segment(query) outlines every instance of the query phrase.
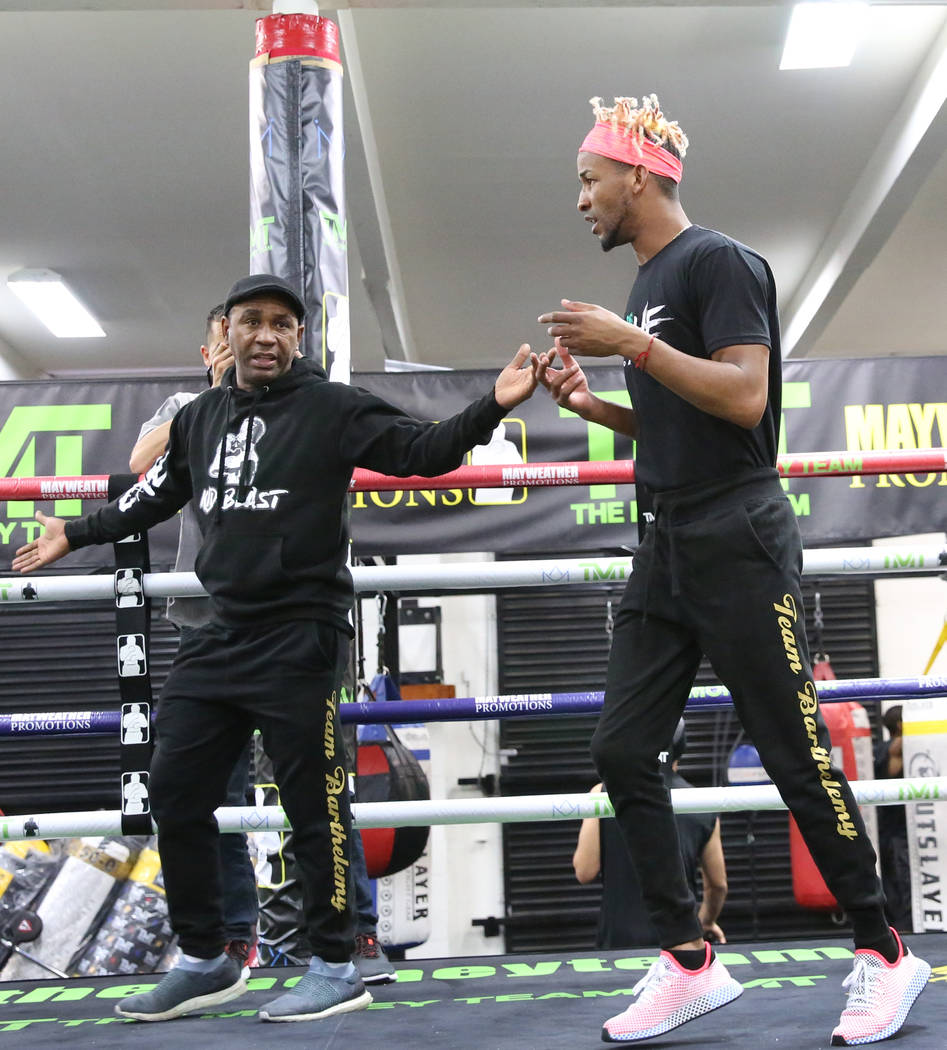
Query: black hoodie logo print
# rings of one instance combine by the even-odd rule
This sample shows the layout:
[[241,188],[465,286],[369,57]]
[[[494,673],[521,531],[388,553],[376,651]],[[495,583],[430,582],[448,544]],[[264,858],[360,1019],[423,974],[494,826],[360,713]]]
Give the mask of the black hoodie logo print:
[[[260,462],[257,446],[265,434],[267,425],[258,417],[251,416],[244,420],[236,432],[225,434],[223,449],[218,442],[208,468],[210,478],[218,479],[223,471],[222,509],[226,510],[235,507],[254,510],[261,509],[277,509],[279,496],[286,493],[287,489],[260,491],[252,485]],[[208,514],[217,502],[217,490],[209,485],[201,495],[200,506]]]
[[[255,416],[252,421],[252,433],[248,443],[247,432],[250,419],[245,419],[236,433],[227,433],[223,461],[225,484],[235,486],[240,484],[241,480],[246,484],[252,483],[255,476],[259,460],[256,447],[266,430],[263,420]],[[218,444],[211,461],[208,472],[210,477],[215,478],[219,476],[219,466],[221,459],[221,448]]]

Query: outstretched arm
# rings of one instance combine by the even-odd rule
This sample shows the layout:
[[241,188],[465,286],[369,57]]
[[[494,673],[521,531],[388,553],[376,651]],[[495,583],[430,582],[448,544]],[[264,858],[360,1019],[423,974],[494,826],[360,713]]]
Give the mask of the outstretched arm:
[[[574,412],[587,421],[598,423],[616,432],[633,438],[637,436],[637,420],[634,411],[630,408],[600,399],[591,392],[584,372],[557,338],[554,349],[539,355],[530,355],[538,383],[542,384],[557,404]],[[557,355],[564,366],[560,369],[551,367]]]
[[109,543],[148,529],[176,513],[191,498],[191,484],[183,444],[179,437],[179,417],[175,416],[171,429],[168,449],[138,482],[116,499],[94,513],[67,522],[38,512],[35,518],[45,525],[45,535],[17,550],[13,568],[23,573],[37,570],[59,559],[71,550],[91,545]]
[[536,388],[536,378],[532,367],[525,367],[530,355],[529,346],[524,344],[498,376],[491,391],[459,412],[439,422],[418,420],[380,398],[356,387],[349,388],[350,405],[339,433],[338,451],[342,462],[402,477],[411,475],[434,476],[454,469],[462,463],[466,453],[476,445],[487,443],[493,431],[509,410],[528,398]]

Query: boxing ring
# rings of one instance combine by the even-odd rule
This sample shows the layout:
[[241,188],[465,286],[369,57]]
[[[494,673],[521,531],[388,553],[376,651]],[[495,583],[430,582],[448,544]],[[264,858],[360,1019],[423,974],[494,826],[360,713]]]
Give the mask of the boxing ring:
[[[311,1050],[343,1050],[358,1046],[431,1047],[448,1050],[579,1050],[600,1045],[600,1021],[628,1006],[632,989],[654,960],[654,952],[636,950],[417,960],[397,964],[398,982],[373,991],[375,1001],[365,1010],[291,1028],[254,1021],[256,1010],[302,973],[302,969],[254,970],[247,994],[218,1011],[161,1024],[130,1023],[113,1015],[114,1002],[155,982],[144,976],[0,984],[0,1046],[45,1050],[65,1044],[107,1050],[177,1050],[197,1039],[205,1050],[222,1050],[231,1046],[274,1047],[295,1044]],[[826,1048],[844,998],[840,984],[851,968],[853,954],[843,940],[825,940],[723,945],[716,954],[745,989],[740,1005],[708,1014],[694,1024],[642,1045],[700,1050],[811,1050]],[[936,967],[931,981],[893,1045],[914,1050],[942,1050],[947,1019],[947,967]],[[947,955],[947,935],[905,936],[906,945],[935,960]]]
[[[293,1029],[288,1035],[325,1050],[363,1043],[505,1050],[572,1048],[598,1043],[601,1020],[627,1007],[634,986],[655,959],[654,950],[630,950],[407,960],[396,964],[399,982],[375,989],[370,1009]],[[277,1045],[288,1037],[281,1025],[247,1024],[258,1008],[303,973],[302,968],[254,969],[247,995],[224,1008],[166,1025],[136,1024],[113,1015],[114,1002],[158,982],[151,974],[0,983],[0,1047],[52,1047],[67,1038],[84,1046],[170,1048],[197,1034],[210,1049],[238,1040],[254,1046]],[[826,1046],[844,1000],[840,984],[851,968],[850,940],[826,937],[787,942],[722,945],[717,954],[749,993],[743,1007],[707,1015],[699,1022],[648,1044],[738,1048]],[[527,560],[499,563],[354,567],[356,592],[492,591],[505,587],[564,587],[624,579],[631,570],[631,557]],[[532,796],[354,804],[354,823],[360,828],[574,820],[613,815],[606,794],[565,793]],[[595,713],[603,703],[601,692],[536,694],[339,705],[342,722],[469,721]],[[575,463],[462,468],[438,479],[392,479],[357,471],[352,490],[580,484],[633,481],[632,463]],[[947,567],[947,548],[932,544],[805,551],[805,573],[870,575],[943,573]],[[931,983],[900,1035],[916,1050],[942,1050],[947,1018],[947,933],[907,936],[904,940],[935,967]],[[918,453],[825,453],[779,460],[782,476],[824,476],[946,469],[947,453],[941,449]],[[0,817],[0,840],[9,841],[120,834],[121,812],[101,811]],[[118,734],[120,712],[62,711],[0,715],[0,756],[7,736]],[[21,577],[4,592],[3,603],[114,599],[121,593],[117,576],[44,576]],[[947,696],[947,677],[821,681],[817,686],[822,703],[855,699],[866,702]],[[772,785],[674,790],[674,809],[683,812],[759,811],[785,808]],[[105,478],[0,478],[0,499],[105,498]],[[862,806],[947,799],[947,777],[851,782]],[[289,826],[279,806],[221,808],[216,814],[222,831],[284,830]],[[154,598],[205,593],[193,573],[144,573],[142,594]],[[725,687],[695,687],[687,710],[730,704]]]

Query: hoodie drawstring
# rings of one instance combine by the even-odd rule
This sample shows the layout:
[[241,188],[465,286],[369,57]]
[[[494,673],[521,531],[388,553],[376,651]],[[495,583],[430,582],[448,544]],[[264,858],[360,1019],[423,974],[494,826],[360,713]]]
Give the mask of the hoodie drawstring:
[[225,457],[233,386],[226,386],[225,402],[224,423],[221,436],[216,491],[215,525],[221,523],[225,475]]
[[246,439],[244,446],[244,456],[241,465],[237,490],[237,502],[241,503],[245,501],[249,493],[249,481],[250,453],[253,442],[253,427],[255,419],[255,412],[258,402],[268,391],[269,387],[265,386],[256,391],[252,400],[247,420]]

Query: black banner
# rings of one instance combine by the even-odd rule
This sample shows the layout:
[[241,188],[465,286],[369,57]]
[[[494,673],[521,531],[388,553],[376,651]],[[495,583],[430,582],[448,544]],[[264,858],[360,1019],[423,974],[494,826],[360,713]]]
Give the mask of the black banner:
[[[129,457],[138,437],[141,425],[153,415],[168,396],[177,391],[201,392],[207,388],[203,376],[164,380],[0,382],[0,477],[61,476],[129,474]],[[33,518],[37,509],[68,519],[92,512],[103,505],[102,500],[54,500],[50,501],[0,501],[0,565],[9,566],[16,548],[36,538],[42,528]],[[178,536],[178,516],[149,532],[151,558],[154,571],[169,570],[175,562]],[[87,547],[72,554],[52,572],[67,572],[72,569],[113,565],[110,548]]]
[[[616,549],[635,544],[637,511],[633,486],[594,486],[476,491],[465,489],[353,494],[351,521],[357,555],[480,550],[540,555]],[[855,462],[862,451],[943,447],[947,442],[947,410],[943,357],[805,361],[785,364],[781,453],[796,454],[847,450]],[[128,473],[128,456],[142,424],[173,391],[203,389],[199,376],[186,379],[65,382],[9,382],[0,384],[0,477]],[[783,481],[807,543],[836,543],[944,530],[947,471],[919,475],[899,474],[859,477],[803,477]],[[561,411],[542,390],[508,416],[502,434],[467,457],[472,462],[604,460],[633,457],[633,442]],[[484,371],[360,375],[353,380],[421,418],[443,419],[491,388],[496,372]],[[35,536],[40,527],[32,518],[36,508],[68,518],[95,510],[100,501],[61,500],[51,503],[0,500],[0,565],[8,566],[16,548]],[[157,570],[173,566],[178,527],[175,519],[150,532],[152,565]],[[591,386],[600,396],[627,400],[620,367],[589,368]],[[110,551],[92,546],[71,554],[60,571],[110,564]]]
[[[540,555],[623,548],[636,545],[638,510],[633,486],[598,485],[553,488],[354,493],[352,520],[355,555],[476,550]],[[947,390],[943,357],[789,361],[783,367],[783,412],[779,450],[781,455],[836,451],[858,452],[947,446]],[[944,530],[947,471],[934,473],[853,477],[807,477],[782,480],[797,516],[805,543],[836,543]],[[530,400],[512,411],[491,445],[478,447],[467,458],[472,463],[579,461],[602,461],[634,457],[634,442],[558,408],[541,389]],[[422,418],[444,418],[491,387],[494,371],[361,376],[355,381]],[[620,367],[587,367],[591,388],[601,397],[628,405],[629,401]]]

